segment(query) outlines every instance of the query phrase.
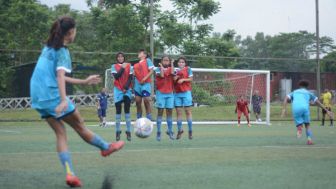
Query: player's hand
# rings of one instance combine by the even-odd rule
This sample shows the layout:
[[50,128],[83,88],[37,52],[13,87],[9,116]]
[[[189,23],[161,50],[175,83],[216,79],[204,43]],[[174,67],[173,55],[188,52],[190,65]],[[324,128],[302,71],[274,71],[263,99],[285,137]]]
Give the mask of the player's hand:
[[327,113],[331,119],[334,119],[334,113],[330,111],[327,111]]
[[61,113],[65,111],[68,107],[68,105],[67,100],[62,100],[60,104],[55,108],[55,111],[57,116],[60,115],[61,115]]
[[185,81],[183,79],[179,79],[177,82],[179,84],[181,84]]
[[287,113],[286,109],[282,109],[281,118],[284,118],[287,114]]
[[101,82],[101,79],[99,75],[90,75],[90,76],[86,78],[85,83],[89,85],[97,84]]
[[122,66],[122,68],[126,68],[126,66],[127,66],[131,63],[123,63]]
[[146,80],[144,77],[140,82],[140,84],[144,84]]
[[158,64],[160,68],[163,68],[163,65],[160,63]]

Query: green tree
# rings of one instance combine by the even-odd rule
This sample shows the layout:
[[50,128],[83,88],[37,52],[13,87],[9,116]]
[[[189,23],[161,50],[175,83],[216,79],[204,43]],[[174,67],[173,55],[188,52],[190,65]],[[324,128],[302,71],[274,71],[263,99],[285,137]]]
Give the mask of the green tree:
[[336,51],[334,51],[328,54],[324,57],[323,58],[321,61],[321,68],[322,72],[331,72],[335,73],[336,71]]

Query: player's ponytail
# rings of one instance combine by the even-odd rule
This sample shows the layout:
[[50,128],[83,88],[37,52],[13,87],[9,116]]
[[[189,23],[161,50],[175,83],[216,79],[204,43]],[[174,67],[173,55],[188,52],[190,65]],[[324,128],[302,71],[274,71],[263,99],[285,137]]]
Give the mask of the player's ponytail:
[[71,29],[75,28],[75,21],[74,19],[70,17],[65,16],[56,20],[53,24],[51,28],[49,36],[46,43],[48,47],[52,47],[53,48],[58,49],[64,46],[64,36],[67,35],[68,31]]

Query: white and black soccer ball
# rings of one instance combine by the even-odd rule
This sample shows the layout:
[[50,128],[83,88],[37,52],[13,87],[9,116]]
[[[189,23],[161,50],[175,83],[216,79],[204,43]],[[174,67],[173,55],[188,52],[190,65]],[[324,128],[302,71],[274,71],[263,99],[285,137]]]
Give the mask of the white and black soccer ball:
[[146,138],[150,136],[153,130],[153,122],[147,118],[138,118],[134,124],[134,131],[136,136],[140,138]]

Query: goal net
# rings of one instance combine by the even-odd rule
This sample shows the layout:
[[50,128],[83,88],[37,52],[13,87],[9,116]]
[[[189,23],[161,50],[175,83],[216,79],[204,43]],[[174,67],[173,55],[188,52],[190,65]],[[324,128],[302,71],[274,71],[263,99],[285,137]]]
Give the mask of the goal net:
[[[245,70],[223,69],[192,68],[193,74],[192,90],[193,102],[193,124],[237,124],[237,116],[235,113],[235,107],[236,101],[239,96],[243,95],[249,103],[250,117],[252,123],[265,124],[270,125],[270,71],[260,70]],[[261,120],[257,121],[253,109],[252,98],[255,93],[262,97],[261,110],[260,116]],[[113,78],[109,68],[105,74],[105,86],[111,95],[113,92]],[[153,111],[152,112],[154,120],[157,112],[153,105],[153,107]],[[114,122],[114,117],[110,115],[108,120]],[[244,116],[241,117],[242,123],[246,122]],[[111,102],[112,106],[115,103]],[[153,104],[156,103],[154,99]],[[175,112],[172,114],[175,116]]]

